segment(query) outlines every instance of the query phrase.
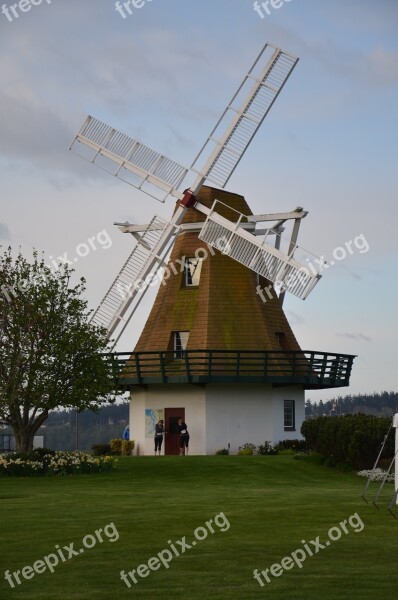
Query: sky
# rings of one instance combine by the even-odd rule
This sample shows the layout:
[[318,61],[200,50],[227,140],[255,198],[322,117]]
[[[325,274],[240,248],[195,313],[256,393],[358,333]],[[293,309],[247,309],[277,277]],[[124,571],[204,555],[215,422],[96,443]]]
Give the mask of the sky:
[[[258,4],[257,12],[251,0],[135,0],[136,7],[117,12],[114,0],[44,0],[33,5],[26,1],[1,3],[0,22],[0,243],[31,256],[33,247],[43,252],[48,262],[75,257],[76,275],[86,277],[89,306],[95,309],[132,249],[132,239],[112,225],[116,221],[146,223],[156,214],[169,219],[175,202],[161,204],[77,157],[67,149],[88,113],[188,167],[264,44],[269,42],[300,58],[298,65],[225,189],[244,195],[254,213],[286,212],[302,205],[309,212],[300,229],[299,245],[330,262],[320,282],[305,302],[288,294],[283,306],[302,349],[356,354],[350,388],[306,392],[306,397],[316,401],[339,395],[397,390],[396,300],[398,291],[395,238],[397,207],[398,3],[394,0],[275,0]],[[147,294],[116,349],[127,352],[134,347],[154,299],[155,289]]]

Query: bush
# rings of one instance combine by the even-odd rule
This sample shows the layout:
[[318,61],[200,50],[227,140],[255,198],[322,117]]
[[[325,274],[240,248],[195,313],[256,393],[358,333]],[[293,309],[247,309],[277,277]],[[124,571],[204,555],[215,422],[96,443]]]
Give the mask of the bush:
[[111,454],[111,448],[110,444],[95,444],[90,447],[94,456],[98,456],[109,455]]
[[124,456],[131,456],[135,445],[135,442],[132,440],[124,440],[122,441],[121,450],[121,454]]
[[307,452],[308,448],[306,440],[300,439],[287,439],[278,442],[275,447],[278,451],[285,450],[292,450],[298,452]]
[[[357,469],[368,469],[372,467],[391,422],[391,418],[382,418],[361,414],[328,417],[324,416],[307,420],[303,424],[301,430],[310,450],[325,456],[329,465],[348,464]],[[394,454],[394,438],[390,435],[385,445],[381,459],[392,458]]]
[[111,440],[110,441],[111,453],[114,455],[121,455],[122,453],[122,445],[125,440],[121,439],[113,439]]
[[218,455],[229,455],[229,449],[224,448],[222,449],[217,450],[215,454]]
[[256,445],[252,443],[246,443],[239,447],[239,450],[238,455],[252,455],[255,453],[256,449]]
[[238,454],[239,455],[246,456],[253,455],[253,449],[248,447],[244,447],[246,448],[240,448]]
[[259,445],[257,449],[257,454],[260,455],[276,455],[278,454],[278,450],[272,446],[270,442],[269,441],[265,441],[263,445]]

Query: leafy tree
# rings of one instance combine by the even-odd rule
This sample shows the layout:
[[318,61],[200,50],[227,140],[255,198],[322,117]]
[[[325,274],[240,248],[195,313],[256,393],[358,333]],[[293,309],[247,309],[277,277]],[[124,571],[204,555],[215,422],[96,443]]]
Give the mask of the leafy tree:
[[14,261],[11,247],[0,255],[0,418],[13,428],[18,451],[32,450],[34,434],[47,418],[50,411],[58,407],[75,408],[79,411],[89,408],[95,410],[105,401],[114,401],[115,378],[112,362],[103,358],[102,353],[108,350],[104,329],[89,323],[90,314],[87,309],[87,301],[82,298],[85,288],[85,282],[82,278],[77,285],[71,287],[72,270],[66,265],[54,273],[34,251],[33,262],[29,263],[20,252]]

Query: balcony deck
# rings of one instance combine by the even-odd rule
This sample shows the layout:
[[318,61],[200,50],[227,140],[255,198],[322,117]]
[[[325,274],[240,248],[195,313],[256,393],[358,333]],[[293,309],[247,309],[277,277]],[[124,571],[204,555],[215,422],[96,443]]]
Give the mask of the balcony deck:
[[276,386],[285,385],[303,385],[305,389],[313,389],[334,388],[348,386],[353,362],[355,355],[327,353],[312,351],[299,351],[295,352],[277,351],[215,350],[190,350],[177,353],[173,351],[114,353],[107,355],[117,362],[118,385],[123,389],[151,384],[178,383],[198,384],[217,383],[270,383]]

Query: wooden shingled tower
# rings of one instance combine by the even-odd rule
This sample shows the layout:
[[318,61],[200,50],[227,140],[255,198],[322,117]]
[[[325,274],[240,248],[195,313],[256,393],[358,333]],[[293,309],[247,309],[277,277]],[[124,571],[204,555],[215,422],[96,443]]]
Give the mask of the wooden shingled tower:
[[[299,346],[282,309],[280,300],[268,281],[217,250],[213,250],[197,237],[199,229],[183,230],[177,237],[172,250],[168,267],[170,275],[161,285],[152,309],[135,349],[135,352],[167,350],[175,350],[175,333],[184,331],[187,335],[184,350],[283,350],[300,351]],[[235,210],[246,215],[252,214],[244,197],[206,186],[202,188],[198,196],[200,202],[210,208],[216,199]],[[187,261],[196,257],[201,258],[200,275],[197,280],[197,285],[187,285]],[[195,209],[186,212],[182,224],[203,224],[203,214]],[[269,286],[270,294],[265,296],[265,303],[256,290],[259,285],[263,288]],[[224,209],[224,216],[228,218],[228,211]]]

